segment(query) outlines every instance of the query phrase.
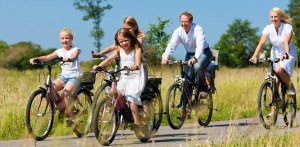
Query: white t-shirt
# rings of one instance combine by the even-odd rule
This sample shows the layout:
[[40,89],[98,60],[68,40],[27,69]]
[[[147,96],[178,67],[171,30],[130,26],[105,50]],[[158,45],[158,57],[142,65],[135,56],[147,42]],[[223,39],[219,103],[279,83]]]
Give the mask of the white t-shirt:
[[75,47],[72,47],[69,51],[65,52],[63,52],[63,48],[57,49],[56,52],[59,58],[60,57],[66,58],[70,58],[72,57],[74,52],[77,50],[79,50],[79,52],[78,56],[74,62],[65,62],[65,63],[61,65],[62,73],[63,76],[68,77],[76,77],[82,75],[82,74],[79,62],[79,56],[80,52],[79,48]]
[[190,31],[187,34],[185,31],[181,26],[177,28],[174,32],[170,41],[165,51],[162,56],[162,59],[168,59],[173,53],[176,49],[180,42],[181,43],[182,43],[187,52],[191,53],[195,53],[195,56],[198,60],[201,55],[202,55],[205,48],[209,47],[209,45],[206,40],[205,38],[205,34],[202,28],[198,25],[194,23],[192,23]]
[[[282,23],[278,29],[278,36],[275,27],[273,24],[267,25],[262,32],[262,34],[266,34],[269,38],[270,41],[272,45],[271,54],[271,58],[279,58],[283,55],[285,54],[284,42],[287,34],[292,32],[293,34],[294,35],[292,26],[290,24]],[[295,57],[293,58],[297,57],[296,48],[291,39],[289,46],[290,46],[290,56]]]

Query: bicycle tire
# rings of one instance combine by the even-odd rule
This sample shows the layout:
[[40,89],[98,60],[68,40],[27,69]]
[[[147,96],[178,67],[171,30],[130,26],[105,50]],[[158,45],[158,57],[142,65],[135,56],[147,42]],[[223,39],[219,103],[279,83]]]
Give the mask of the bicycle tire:
[[105,92],[105,87],[108,87],[110,92],[111,87],[111,83],[106,81],[104,82],[107,82],[99,86],[99,88],[97,89],[93,99],[92,108],[92,113],[94,112],[98,102],[107,95],[109,94]]
[[158,130],[160,126],[162,120],[163,110],[162,98],[160,93],[161,92],[157,91],[155,93],[155,98],[150,101],[153,105],[154,107],[154,117],[155,121],[153,129],[151,132],[153,133],[151,133],[152,135],[150,136],[153,136]]
[[297,107],[296,96],[297,95],[292,95],[294,96],[287,96],[287,98],[285,102],[286,102],[285,105],[285,111],[286,111],[284,115],[284,121],[287,126],[293,127],[296,116]]
[[146,142],[151,138],[153,134],[152,134],[155,127],[155,110],[154,105],[155,103],[148,102],[147,107],[147,111],[141,110],[139,112],[139,118],[141,125],[141,127],[139,129],[135,130],[134,131],[137,138],[142,142]]
[[[51,131],[53,124],[55,108],[54,107],[54,103],[50,100],[48,104],[47,101],[46,94],[45,90],[39,89],[35,91],[34,91],[30,97],[27,104],[26,111],[26,123],[27,129],[29,133],[35,140],[39,141],[43,140],[48,137]],[[41,114],[45,112],[47,113],[43,114]],[[38,107],[39,105],[39,109],[37,109]],[[46,109],[47,111],[44,110]]]
[[212,117],[213,109],[213,100],[212,93],[209,93],[208,96],[208,98],[204,99],[200,99],[199,102],[199,107],[195,109],[197,109],[196,113],[197,113],[196,115],[198,119],[198,122],[200,126],[208,126],[208,125],[210,122]]
[[272,105],[271,107],[272,97],[273,92],[274,94],[273,87],[271,87],[271,83],[269,81],[265,81],[260,87],[258,97],[258,111],[261,123],[264,127],[264,128],[269,129],[275,126],[278,114],[278,107],[276,103],[274,104],[275,110],[273,115],[271,116],[269,116],[267,115],[271,113]]
[[85,89],[80,89],[79,91],[74,94],[75,98],[74,106],[73,110],[74,110],[75,123],[75,127],[73,127],[73,132],[79,137],[81,137],[86,135],[90,132],[89,131],[92,121],[92,114],[91,112],[92,108],[92,103],[91,94],[89,90]]
[[[173,84],[172,84],[168,90],[166,98],[165,105],[166,114],[169,125],[172,129],[180,129],[182,126],[185,120],[186,114],[186,102],[183,97],[183,92],[181,84],[175,83]],[[170,110],[173,109],[175,110]],[[176,106],[175,104],[176,102]]]
[[[115,109],[113,106],[113,102],[110,106],[109,101],[107,104],[107,98],[104,98],[100,100],[96,107],[93,119],[93,123],[95,136],[97,140],[101,145],[106,146],[112,143],[115,137],[120,124],[119,120],[120,120],[119,112],[116,107]],[[112,114],[114,111],[114,116],[112,116]],[[105,129],[107,129],[108,128],[107,132]]]

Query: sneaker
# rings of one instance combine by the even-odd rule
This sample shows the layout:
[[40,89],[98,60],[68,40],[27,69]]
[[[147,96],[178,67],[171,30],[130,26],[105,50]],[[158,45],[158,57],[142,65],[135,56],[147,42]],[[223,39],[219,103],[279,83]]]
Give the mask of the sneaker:
[[288,91],[288,95],[291,96],[295,96],[296,94],[296,93],[295,89],[291,89]]
[[208,93],[206,92],[199,92],[200,98],[200,99],[204,99],[208,97]]
[[67,125],[67,127],[73,127],[74,123],[74,121],[69,119],[69,120],[66,121]]
[[267,113],[266,118],[269,119],[274,116],[273,115],[272,113],[271,113],[269,114],[268,115]]

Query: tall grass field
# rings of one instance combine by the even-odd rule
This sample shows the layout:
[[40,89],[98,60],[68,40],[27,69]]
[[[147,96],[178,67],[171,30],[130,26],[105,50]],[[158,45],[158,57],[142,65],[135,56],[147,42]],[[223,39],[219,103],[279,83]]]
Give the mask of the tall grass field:
[[[257,116],[257,97],[259,88],[263,81],[268,68],[256,67],[237,69],[222,67],[216,73],[216,77],[215,82],[217,91],[213,96],[214,109],[219,110],[213,112],[212,121],[236,119]],[[43,86],[45,81],[43,75],[48,71],[34,70],[21,71],[11,70],[0,68],[0,140],[7,140],[24,138],[28,138],[30,137],[27,131],[25,120],[25,113],[27,102],[29,97],[39,86]],[[149,67],[149,75],[157,77],[162,77],[161,93],[164,107],[165,99],[169,87],[174,81],[176,75],[179,74],[179,68],[176,66],[163,66],[165,67],[158,66],[158,67]],[[50,136],[57,136],[69,134],[73,134],[72,130],[65,125],[58,122],[57,112],[54,119],[54,124]],[[298,93],[299,90],[299,82],[297,80],[300,70],[295,68],[292,79]],[[93,91],[94,93],[99,86],[103,74],[97,74],[97,80]],[[61,70],[57,66],[53,71],[52,79],[56,79]],[[168,125],[166,118],[167,117],[163,115],[162,125]],[[196,122],[192,116],[192,119],[185,122],[186,123],[191,123]],[[83,67],[84,71],[88,71],[89,69]],[[299,97],[297,94],[298,104],[299,107]],[[260,140],[256,140],[258,143]],[[40,77],[40,72],[42,73]]]

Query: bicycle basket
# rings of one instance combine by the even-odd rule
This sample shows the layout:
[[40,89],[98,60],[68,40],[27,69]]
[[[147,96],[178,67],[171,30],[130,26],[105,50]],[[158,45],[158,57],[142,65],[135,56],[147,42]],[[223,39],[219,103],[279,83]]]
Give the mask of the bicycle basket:
[[148,79],[147,79],[145,87],[141,95],[141,100],[144,101],[150,101],[154,98],[156,97],[155,94],[156,91],[157,93],[159,85],[161,84],[161,80],[163,79],[159,78],[150,78]]
[[95,82],[96,77],[96,73],[90,72],[84,72],[82,76],[80,76],[80,80],[81,84],[90,85],[91,84],[92,86]]

